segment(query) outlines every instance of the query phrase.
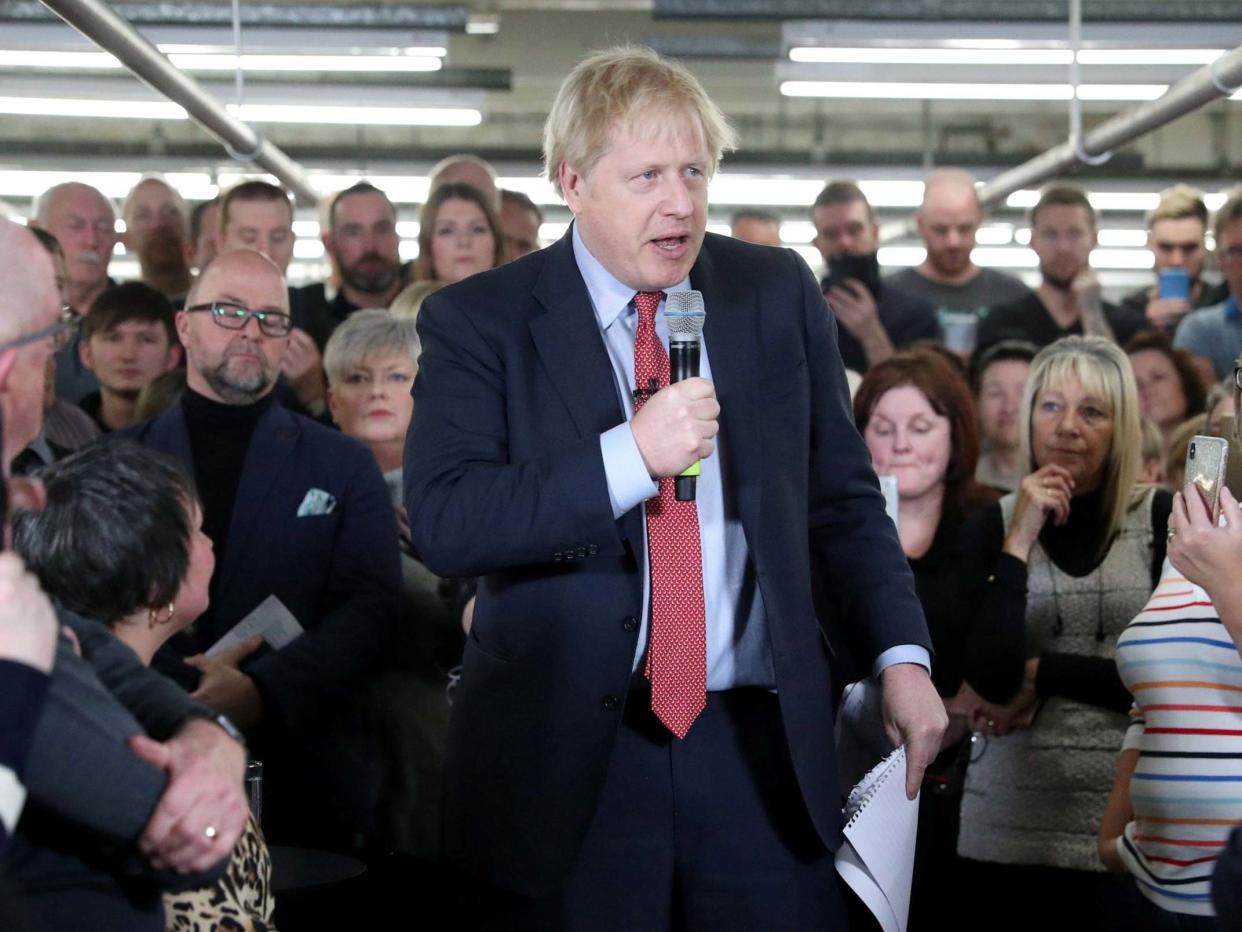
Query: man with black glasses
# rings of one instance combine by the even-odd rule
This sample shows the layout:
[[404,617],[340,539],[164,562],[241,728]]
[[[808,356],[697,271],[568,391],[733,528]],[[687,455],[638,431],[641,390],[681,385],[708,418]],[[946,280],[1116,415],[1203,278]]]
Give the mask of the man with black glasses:
[[[361,730],[349,714],[350,698],[383,657],[396,616],[400,585],[397,531],[386,487],[371,454],[359,443],[283,408],[272,393],[291,330],[287,292],[280,270],[258,251],[238,250],[220,255],[199,276],[175,322],[187,359],[187,389],[179,405],[130,432],[139,441],[177,457],[193,470],[203,504],[204,530],[214,543],[216,560],[208,608],[191,633],[171,640],[154,664],[192,689],[195,697],[227,715],[248,732],[253,755],[264,762],[264,831],[270,841],[342,850],[364,845],[373,805],[373,760]],[[305,632],[277,650],[250,640],[210,658],[204,652],[273,595]]]

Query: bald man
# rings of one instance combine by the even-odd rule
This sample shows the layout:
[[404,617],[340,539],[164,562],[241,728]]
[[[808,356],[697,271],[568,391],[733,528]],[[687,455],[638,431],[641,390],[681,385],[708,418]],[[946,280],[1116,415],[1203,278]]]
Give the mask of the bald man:
[[[203,528],[215,545],[216,569],[211,582],[211,606],[190,632],[175,637],[156,658],[155,665],[193,691],[193,696],[227,715],[248,732],[253,755],[264,762],[264,833],[271,842],[343,850],[365,843],[370,828],[377,772],[370,746],[352,711],[352,700],[384,656],[395,624],[401,577],[396,523],[385,484],[372,454],[358,442],[284,408],[272,393],[291,331],[287,291],[281,271],[258,251],[236,250],[220,255],[201,272],[175,322],[187,359],[187,390],[178,404],[154,420],[131,429],[129,435],[182,461],[193,472],[203,503]],[[209,659],[203,653],[272,595],[278,599],[306,633],[276,651],[248,643]]]
[[[926,258],[919,266],[894,274],[887,279],[893,286],[925,298],[936,308],[946,328],[946,341],[953,342],[952,314],[969,314],[972,321],[983,315],[990,306],[1030,297],[1031,291],[1016,277],[974,264],[972,257],[977,231],[984,217],[972,175],[960,169],[940,169],[927,176],[922,204],[916,214],[917,227],[926,247]],[[970,346],[951,346],[969,351]]]
[[[154,930],[163,928],[161,891],[200,886],[212,880],[240,833],[247,812],[241,790],[246,754],[212,712],[146,668],[100,624],[60,610],[59,624],[72,628],[80,647],[60,638],[43,711],[32,738],[24,776],[30,800],[7,853],[5,871],[40,930],[78,929],[87,911],[94,929]],[[62,323],[51,257],[28,230],[0,219],[0,337],[0,407],[6,476],[11,455],[26,446],[41,430],[44,371],[55,333]],[[10,504],[39,508],[43,494],[36,483],[9,479]]]
[[463,183],[473,186],[493,202],[497,212],[502,208],[495,169],[488,162],[476,156],[462,153],[449,156],[439,162],[432,170],[429,177],[429,193],[444,184],[451,183]]
[[122,211],[127,230],[122,238],[127,250],[138,257],[143,281],[159,291],[170,300],[179,303],[188,291],[191,281],[189,266],[192,247],[189,241],[189,211],[181,194],[160,177],[147,177],[138,182],[126,197]]

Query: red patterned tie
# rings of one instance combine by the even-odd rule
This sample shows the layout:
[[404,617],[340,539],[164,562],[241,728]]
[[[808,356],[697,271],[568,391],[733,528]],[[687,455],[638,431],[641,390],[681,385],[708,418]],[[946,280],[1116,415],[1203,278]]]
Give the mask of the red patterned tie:
[[[652,685],[652,710],[673,734],[683,739],[705,705],[705,616],[700,538],[696,503],[676,501],[673,477],[659,479],[659,495],[645,502],[651,591],[651,621],[645,673]],[[650,393],[669,384],[669,359],[655,329],[655,315],[663,292],[640,292],[633,299],[639,315],[635,344],[635,413],[641,409]]]

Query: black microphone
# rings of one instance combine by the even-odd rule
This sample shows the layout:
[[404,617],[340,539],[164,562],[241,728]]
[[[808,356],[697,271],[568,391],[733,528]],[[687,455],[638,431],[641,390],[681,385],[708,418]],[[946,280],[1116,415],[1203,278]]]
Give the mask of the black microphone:
[[[694,290],[668,292],[665,304],[665,317],[669,333],[670,384],[698,376],[700,365],[701,334],[705,323],[705,309],[701,292]],[[700,472],[700,463],[696,461],[675,478],[675,495],[677,501],[694,501],[696,494],[696,479]]]

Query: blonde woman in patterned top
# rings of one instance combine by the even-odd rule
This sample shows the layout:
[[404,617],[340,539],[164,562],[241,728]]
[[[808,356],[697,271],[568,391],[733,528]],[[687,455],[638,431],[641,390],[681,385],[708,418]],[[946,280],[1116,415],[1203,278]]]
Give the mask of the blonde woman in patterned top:
[[985,700],[974,716],[977,735],[963,797],[958,851],[967,866],[972,894],[965,905],[965,928],[1000,928],[1015,922],[1097,930],[1113,928],[1127,890],[1121,881],[1104,873],[1097,859],[1097,830],[1109,796],[1116,756],[1125,732],[1130,699],[1112,660],[1117,636],[1147,602],[1162,565],[1170,494],[1137,485],[1141,437],[1136,389],[1128,360],[1114,344],[1099,337],[1069,337],[1044,348],[1035,359],[1024,394],[1020,430],[1024,474],[1018,490],[979,514],[963,531],[964,605],[971,606],[974,633],[968,635],[964,663],[965,678]]

